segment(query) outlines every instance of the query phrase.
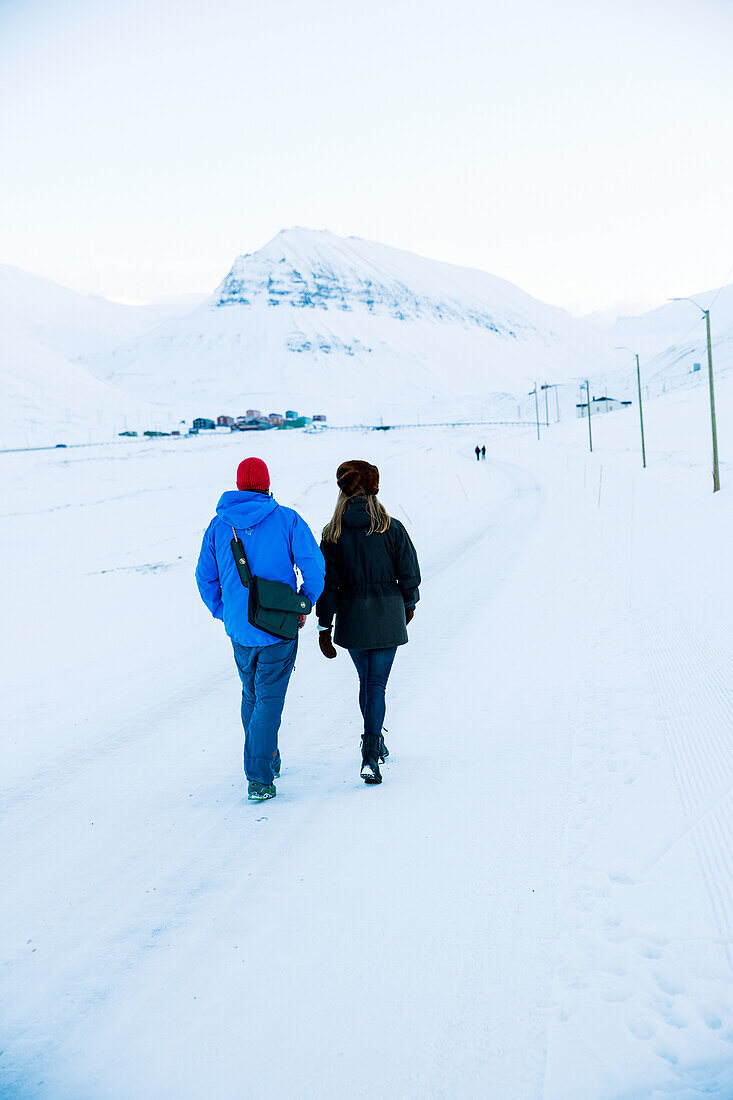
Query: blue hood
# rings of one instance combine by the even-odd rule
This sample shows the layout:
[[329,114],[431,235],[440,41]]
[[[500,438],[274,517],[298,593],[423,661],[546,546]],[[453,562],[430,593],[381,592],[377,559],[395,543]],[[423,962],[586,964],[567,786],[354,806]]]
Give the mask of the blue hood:
[[252,529],[279,507],[277,502],[270,496],[255,492],[247,491],[227,491],[221,497],[217,505],[216,512],[217,516],[230,527],[241,529]]

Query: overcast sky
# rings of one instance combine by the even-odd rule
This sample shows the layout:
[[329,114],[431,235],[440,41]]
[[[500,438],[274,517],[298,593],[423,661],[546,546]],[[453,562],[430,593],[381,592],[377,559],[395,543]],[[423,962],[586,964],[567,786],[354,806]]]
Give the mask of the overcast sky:
[[670,296],[703,290],[733,278],[733,0],[371,0],[0,0],[0,259],[88,292],[139,301],[213,290],[238,253],[256,250],[284,226],[301,225],[370,238],[443,260],[479,267],[509,279],[540,298],[579,312],[612,306],[646,308]]

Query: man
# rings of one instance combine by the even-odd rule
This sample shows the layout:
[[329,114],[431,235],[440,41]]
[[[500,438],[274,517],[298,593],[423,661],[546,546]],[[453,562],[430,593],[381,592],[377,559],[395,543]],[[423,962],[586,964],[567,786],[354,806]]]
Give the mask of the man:
[[480,446],[476,444],[475,451],[477,463],[480,459]]
[[243,586],[231,549],[233,529],[242,540],[252,575],[287,583],[297,592],[296,565],[303,577],[302,591],[315,604],[324,587],[324,558],[306,522],[293,510],[279,505],[271,496],[269,471],[263,460],[251,456],[240,463],[237,472],[237,491],[226,491],[218,502],[216,514],[205,532],[195,576],[202,599],[215,618],[221,619],[231,640],[242,685],[241,717],[244,730],[244,766],[250,801],[261,801],[276,796],[274,781],[280,774],[278,735],[286,692],[297,652],[297,640],[284,641],[250,625],[248,618],[248,590]]

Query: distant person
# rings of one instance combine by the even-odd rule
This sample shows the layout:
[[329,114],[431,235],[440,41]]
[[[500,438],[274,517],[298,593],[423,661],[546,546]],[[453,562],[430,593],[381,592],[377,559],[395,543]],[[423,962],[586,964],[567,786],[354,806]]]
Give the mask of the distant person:
[[476,445],[475,450],[476,457],[477,463],[480,459],[480,449],[479,445]]
[[297,592],[295,565],[303,576],[302,591],[314,604],[324,587],[324,559],[309,527],[296,511],[278,504],[270,495],[270,476],[265,462],[252,456],[240,462],[237,472],[237,491],[227,491],[220,497],[215,515],[205,532],[196,570],[196,580],[202,599],[215,618],[221,619],[233,645],[234,657],[242,684],[241,718],[244,729],[244,770],[248,783],[248,799],[257,802],[276,796],[274,781],[281,773],[278,735],[286,692],[295,661],[298,639],[285,641],[251,625],[248,619],[249,590],[242,583],[231,548],[233,534],[241,538],[252,575],[285,583]]
[[378,500],[379,472],[377,467],[360,460],[349,460],[338,467],[336,479],[340,491],[333,517],[323,530],[321,545],[326,565],[325,589],[317,605],[320,650],[328,659],[338,656],[331,637],[335,615],[335,643],[348,650],[359,676],[359,703],[363,719],[361,776],[369,785],[383,782],[379,766],[388,755],[382,732],[385,715],[385,690],[397,648],[408,641],[406,626],[412,620],[419,597],[420,572],[415,549],[402,523],[390,516]]
[[486,448],[484,444],[481,448],[481,456],[482,460],[485,460],[486,456]]

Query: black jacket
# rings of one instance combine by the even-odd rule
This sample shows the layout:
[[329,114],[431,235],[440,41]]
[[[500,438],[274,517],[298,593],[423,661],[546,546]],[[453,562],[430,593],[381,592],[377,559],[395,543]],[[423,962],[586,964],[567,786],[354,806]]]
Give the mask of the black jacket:
[[341,536],[336,543],[323,540],[321,546],[326,565],[325,587],[316,607],[319,625],[330,626],[336,614],[334,643],[349,649],[374,649],[395,647],[408,642],[404,610],[414,608],[419,598],[420,571],[415,549],[402,523],[393,518],[386,533],[367,535],[370,522],[365,497],[354,497],[348,504],[343,516]]

